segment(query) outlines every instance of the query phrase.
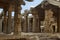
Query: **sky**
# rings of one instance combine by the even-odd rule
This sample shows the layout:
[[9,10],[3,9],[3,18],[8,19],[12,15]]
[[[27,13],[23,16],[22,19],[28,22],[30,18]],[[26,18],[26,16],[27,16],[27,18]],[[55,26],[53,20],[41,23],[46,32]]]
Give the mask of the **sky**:
[[22,8],[21,13],[24,13],[24,10],[28,9],[29,11],[30,9],[30,7],[35,7],[43,1],[44,0],[35,0],[32,2],[25,1],[26,4],[21,6],[23,7]]
[[[34,0],[33,2],[29,2],[24,0],[26,4],[25,5],[21,5],[22,8],[21,13],[24,13],[24,10],[27,10],[25,9],[30,10],[31,7],[35,7],[40,4],[43,0]],[[0,14],[3,10],[4,9],[0,9]],[[12,16],[14,16],[14,12],[12,12]]]

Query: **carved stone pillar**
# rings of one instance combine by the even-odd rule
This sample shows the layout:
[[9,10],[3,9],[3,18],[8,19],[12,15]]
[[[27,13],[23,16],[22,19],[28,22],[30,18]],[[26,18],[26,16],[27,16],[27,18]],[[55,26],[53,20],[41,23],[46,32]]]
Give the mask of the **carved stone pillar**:
[[[44,32],[53,32],[51,25],[55,22],[51,20],[54,20],[52,19],[53,17],[53,13],[51,9],[47,10],[45,10],[45,15],[44,26]],[[51,24],[51,22],[52,22],[52,23]]]
[[3,30],[1,30],[5,33],[7,33],[7,12],[6,14],[7,10],[5,8],[4,11],[4,17],[2,18],[4,18],[2,26]]
[[21,31],[21,13],[20,15],[21,10],[21,6],[19,4],[15,4],[15,10],[14,21],[14,34],[16,35],[20,33]]
[[49,14],[48,10],[45,10],[45,15],[44,26],[44,32],[49,32],[49,27],[50,29],[49,25],[49,21],[50,17],[49,19]]
[[11,4],[8,10],[8,28],[7,33],[11,33],[12,32],[11,28],[12,30],[12,6]]

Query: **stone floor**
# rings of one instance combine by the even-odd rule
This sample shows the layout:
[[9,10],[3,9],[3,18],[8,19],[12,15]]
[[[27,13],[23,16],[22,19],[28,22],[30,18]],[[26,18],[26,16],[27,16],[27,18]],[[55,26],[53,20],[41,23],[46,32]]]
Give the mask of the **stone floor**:
[[4,34],[0,34],[0,40],[5,39],[10,40],[14,39],[12,40],[60,40],[60,33],[21,33],[21,35],[10,35]]
[[23,37],[28,38],[30,40],[60,40],[60,33],[22,33]]

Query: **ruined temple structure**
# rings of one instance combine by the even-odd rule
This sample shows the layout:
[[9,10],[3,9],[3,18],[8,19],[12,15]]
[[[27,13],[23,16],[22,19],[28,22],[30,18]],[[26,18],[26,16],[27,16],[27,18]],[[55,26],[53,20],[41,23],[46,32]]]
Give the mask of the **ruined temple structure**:
[[[57,33],[55,32],[60,32],[60,23],[59,18],[60,20],[59,16],[60,18],[60,9],[59,5],[56,4],[56,5],[53,3],[49,3],[52,1],[50,0],[46,0],[44,1],[39,5],[34,8],[31,9],[31,11],[34,17],[38,16],[38,21],[40,21],[35,24],[36,20],[34,21],[34,30],[36,30],[35,33],[38,29],[38,32],[51,33],[55,33],[53,32]],[[51,2],[59,3],[58,2],[60,1],[56,2],[57,0]],[[35,25],[37,25],[37,23],[40,25],[36,26]],[[33,17],[33,19],[34,19],[34,18]],[[36,18],[35,17],[35,19],[36,19]]]
[[[58,36],[57,37],[60,37],[60,34],[57,34],[59,35],[55,34],[52,33],[60,33],[60,0],[46,0],[42,1],[39,5],[34,8],[32,8],[28,11],[29,10],[25,10],[25,12],[22,16],[21,12],[21,8],[22,10],[21,5],[24,4],[25,4],[23,0],[0,0],[0,8],[3,8],[3,18],[0,14],[0,22],[1,20],[0,25],[0,39],[3,40],[43,40],[44,38],[48,38],[45,40],[48,40],[49,37],[49,40],[51,36],[55,36],[54,38],[57,36],[56,35]],[[14,17],[12,19],[12,11],[16,12],[14,13]],[[28,1],[32,2],[32,0],[25,0]],[[55,39],[53,40],[55,40],[58,38]]]
[[[40,33],[43,32],[43,33],[59,33],[60,32],[60,18],[59,17],[60,17],[60,4],[59,3],[60,3],[60,1],[57,0],[54,0],[52,1],[52,0],[45,0],[43,2],[41,2],[42,3],[35,7],[35,8],[31,8],[30,12],[33,16],[31,20],[32,20],[32,23],[31,22],[29,22],[32,25],[32,29],[31,26],[29,26],[30,27],[30,30],[27,25],[30,25],[28,24],[28,18],[27,17],[28,17],[29,12],[28,13],[26,11],[24,15],[26,18],[24,19],[25,21],[24,21],[25,24],[24,27],[23,27],[24,29],[23,29],[24,31],[23,32],[27,32],[28,28],[32,33]],[[27,25],[26,24],[27,24]]]

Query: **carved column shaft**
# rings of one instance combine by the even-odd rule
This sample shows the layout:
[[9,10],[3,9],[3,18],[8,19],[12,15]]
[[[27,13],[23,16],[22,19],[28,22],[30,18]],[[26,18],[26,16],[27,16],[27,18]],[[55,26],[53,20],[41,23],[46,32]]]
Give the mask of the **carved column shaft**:
[[[50,22],[54,22],[52,21],[53,15],[53,13],[51,9],[47,10],[45,10],[45,21],[44,22],[45,30],[43,31],[48,32],[52,32],[53,31],[51,25],[53,24]],[[48,29],[49,28],[51,29]]]
[[12,29],[11,31],[12,27],[11,29],[12,25],[12,4],[10,4],[8,11],[8,28],[7,33],[11,33]]
[[21,16],[21,13],[20,15],[21,10],[21,6],[18,4],[15,5],[15,10],[14,21],[14,32],[15,34],[19,34],[21,31],[21,18],[20,20]]

